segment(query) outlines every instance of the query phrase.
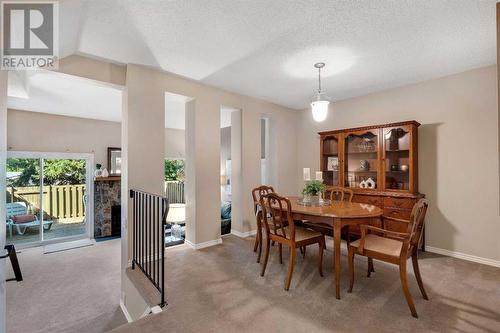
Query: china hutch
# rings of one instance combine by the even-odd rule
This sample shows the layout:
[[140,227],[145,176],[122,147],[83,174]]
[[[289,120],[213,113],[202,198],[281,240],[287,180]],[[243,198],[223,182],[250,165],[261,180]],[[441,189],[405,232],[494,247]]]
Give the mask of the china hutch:
[[[327,189],[336,186],[351,188],[354,192],[353,202],[368,203],[382,208],[385,216],[408,221],[414,204],[423,195],[418,192],[418,128],[420,124],[416,120],[389,124],[320,132],[320,166]],[[386,220],[385,228],[395,231],[405,232],[408,224],[402,221]]]

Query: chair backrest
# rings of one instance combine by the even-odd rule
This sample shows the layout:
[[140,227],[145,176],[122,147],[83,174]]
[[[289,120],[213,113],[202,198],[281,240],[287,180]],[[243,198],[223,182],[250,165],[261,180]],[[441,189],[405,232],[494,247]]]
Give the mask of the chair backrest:
[[330,200],[333,201],[345,201],[352,202],[354,192],[350,189],[339,187],[334,187],[331,189],[330,196]]
[[10,218],[14,216],[23,215],[27,215],[27,206],[25,202],[14,202],[12,203],[7,203],[6,206],[6,214],[7,218]]
[[273,192],[261,196],[260,205],[262,209],[261,220],[266,230],[266,233],[294,241],[295,239],[295,228],[292,217],[291,206],[290,200],[275,193]]
[[253,189],[252,190],[252,194],[254,206],[254,211],[257,215],[259,203],[262,196],[270,193],[274,193],[275,192],[273,186],[262,185],[258,187]]
[[428,201],[424,199],[420,199],[414,206],[411,213],[409,222],[407,232],[410,236],[410,244],[409,242],[410,247],[418,247],[418,245],[422,236],[422,232],[425,221],[425,217],[428,206]]

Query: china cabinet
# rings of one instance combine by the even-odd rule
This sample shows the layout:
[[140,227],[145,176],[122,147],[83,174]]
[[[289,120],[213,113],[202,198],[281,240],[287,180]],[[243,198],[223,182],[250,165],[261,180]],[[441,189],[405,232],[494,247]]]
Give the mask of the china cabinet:
[[[336,186],[340,186],[352,189],[354,193],[353,202],[372,204],[383,209],[384,216],[394,219],[385,219],[386,228],[394,231],[405,232],[413,206],[419,198],[424,196],[418,192],[418,128],[420,124],[414,120],[405,122],[320,132],[320,166],[327,189]],[[358,233],[355,228],[352,233]]]

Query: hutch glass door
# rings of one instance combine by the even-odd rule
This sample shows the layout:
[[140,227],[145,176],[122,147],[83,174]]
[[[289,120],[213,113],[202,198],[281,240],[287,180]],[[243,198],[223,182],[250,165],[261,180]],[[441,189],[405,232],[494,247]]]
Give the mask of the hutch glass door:
[[379,140],[378,130],[371,130],[367,131],[363,131],[347,133],[345,139],[345,166],[344,164],[345,179],[344,177],[345,187],[353,188],[374,189],[378,189],[378,168],[379,164],[378,155],[378,138]]
[[339,157],[339,140],[337,135],[332,135],[325,138],[322,142],[322,162],[321,169],[323,172],[323,179],[325,184],[333,186],[339,186],[339,172],[340,168]]
[[410,171],[411,166],[410,159],[410,141],[411,132],[409,128],[405,126],[384,129],[384,138],[385,176],[385,188],[389,190],[401,190],[406,191],[410,190]]

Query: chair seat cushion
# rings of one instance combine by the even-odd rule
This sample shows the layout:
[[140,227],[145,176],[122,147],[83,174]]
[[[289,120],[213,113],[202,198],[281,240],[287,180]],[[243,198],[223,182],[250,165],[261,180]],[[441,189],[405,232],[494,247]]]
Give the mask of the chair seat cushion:
[[12,216],[12,220],[15,224],[19,224],[31,222],[35,221],[37,219],[36,215],[29,214],[27,215],[22,215]]
[[[322,235],[321,233],[313,230],[297,226],[296,228],[295,226],[295,241],[298,242],[314,238],[321,237]],[[284,227],[288,239],[290,235],[289,227]]]
[[[366,234],[365,239],[364,250],[374,252],[381,253],[390,256],[395,257],[399,257],[403,243],[400,241],[380,236],[372,234]],[[358,248],[360,243],[361,239],[359,239],[350,243],[350,246]]]

